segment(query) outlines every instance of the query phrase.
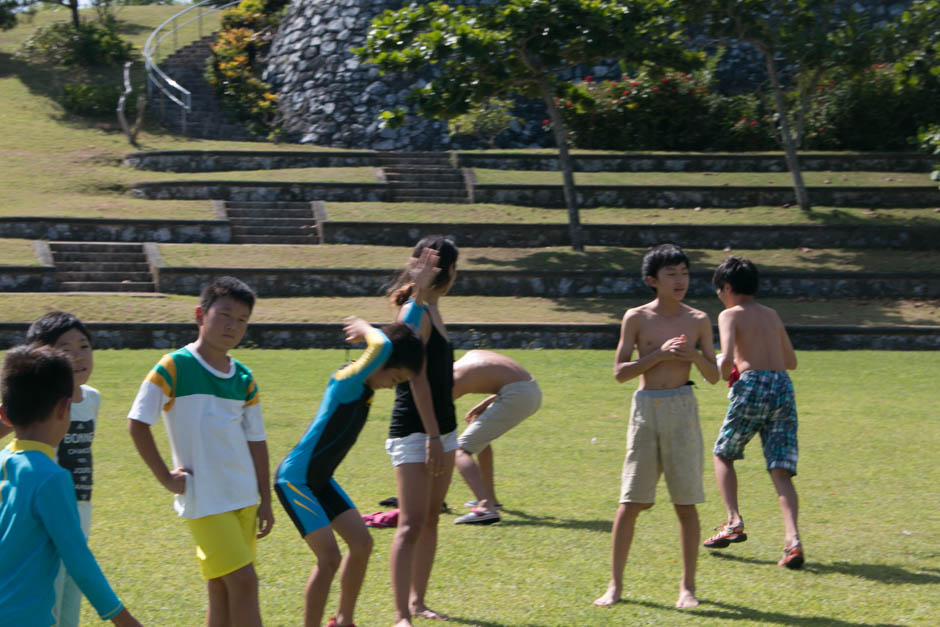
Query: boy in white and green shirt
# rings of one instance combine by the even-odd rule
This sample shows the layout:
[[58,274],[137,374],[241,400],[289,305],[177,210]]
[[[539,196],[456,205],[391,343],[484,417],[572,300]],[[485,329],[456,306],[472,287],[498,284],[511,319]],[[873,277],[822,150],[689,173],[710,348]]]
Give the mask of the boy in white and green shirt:
[[[249,369],[227,354],[243,338],[254,302],[253,290],[237,279],[223,276],[205,287],[195,314],[200,333],[197,341],[163,357],[144,380],[128,416],[130,432],[140,455],[161,484],[175,494],[175,511],[185,519],[196,542],[202,575],[207,582],[209,601],[207,624],[261,625],[257,579],[253,564],[256,556],[255,540],[268,534],[273,524],[267,447],[257,386]],[[157,448],[150,428],[162,417],[169,437],[174,470],[169,469]]]

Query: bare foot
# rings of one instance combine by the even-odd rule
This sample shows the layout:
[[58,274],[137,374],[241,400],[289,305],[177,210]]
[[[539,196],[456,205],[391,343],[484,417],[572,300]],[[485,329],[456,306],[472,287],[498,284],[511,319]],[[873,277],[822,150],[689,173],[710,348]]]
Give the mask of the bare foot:
[[413,627],[412,621],[408,618],[404,618],[394,623],[393,627]]
[[694,592],[689,590],[680,590],[679,597],[676,603],[676,609],[688,609],[693,608],[699,605],[699,601],[694,594]]
[[449,620],[449,616],[445,614],[432,610],[426,606],[422,605],[411,608],[412,617],[419,617],[431,620],[440,620],[445,621]]
[[604,607],[611,606],[620,601],[621,596],[621,592],[620,588],[611,583],[604,595],[594,601],[592,605]]

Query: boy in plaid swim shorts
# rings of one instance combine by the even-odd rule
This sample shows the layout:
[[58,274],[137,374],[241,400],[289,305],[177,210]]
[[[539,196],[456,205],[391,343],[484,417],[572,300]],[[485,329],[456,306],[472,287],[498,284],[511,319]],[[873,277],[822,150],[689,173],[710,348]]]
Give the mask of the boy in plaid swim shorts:
[[717,358],[722,377],[730,381],[729,407],[713,451],[715,474],[727,513],[727,522],[716,528],[717,533],[703,543],[708,548],[722,548],[747,539],[737,500],[737,478],[733,462],[744,457],[743,450],[754,435],[760,433],[766,466],[777,492],[785,529],[784,555],[777,565],[799,569],[805,561],[797,527],[798,497],[792,482],[798,458],[797,435],[797,414],[792,383],[786,371],[797,368],[797,358],[786,331],[776,311],[755,301],[759,278],[757,268],[746,258],[730,257],[716,269],[713,280],[718,296],[726,308],[718,317],[722,354]]

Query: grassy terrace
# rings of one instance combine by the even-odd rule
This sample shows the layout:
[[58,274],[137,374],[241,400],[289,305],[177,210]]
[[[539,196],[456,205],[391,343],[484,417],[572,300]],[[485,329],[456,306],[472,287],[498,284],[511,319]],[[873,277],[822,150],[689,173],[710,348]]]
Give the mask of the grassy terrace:
[[[911,225],[940,226],[940,209],[879,209],[815,207],[811,213],[804,213],[796,207],[787,208],[763,206],[735,209],[657,209],[594,208],[580,210],[581,221],[585,224],[642,224],[791,225],[853,225],[866,226]],[[351,221],[430,222],[434,223],[471,222],[560,224],[568,223],[565,209],[550,209],[491,204],[439,205],[420,203],[332,203],[326,203],[330,220]]]
[[[410,251],[406,248],[389,246],[332,245],[327,246],[164,244],[159,247],[164,264],[170,266],[357,268],[399,268]],[[577,254],[564,246],[532,249],[506,248],[462,248],[460,256],[459,269],[498,270],[608,270],[622,272],[637,272],[646,249],[611,247],[587,247],[587,254]],[[940,272],[940,253],[933,251],[883,251],[828,249],[819,250],[799,249],[795,250],[737,250],[733,252],[757,260],[766,271],[815,271]],[[702,270],[714,268],[731,253],[725,251],[688,249],[693,268]]]
[[[0,310],[4,311],[3,320],[10,322],[29,322],[47,311],[62,310],[73,312],[85,321],[132,322],[191,322],[198,298],[193,296],[137,294],[25,293],[0,293]],[[562,298],[470,297],[450,296],[441,301],[442,315],[447,322],[566,323],[617,323],[626,309],[642,303],[638,298]],[[821,299],[790,300],[768,298],[761,301],[778,310],[786,323],[796,325],[827,324],[862,325],[940,325],[940,301]],[[346,316],[355,314],[376,322],[389,322],[395,314],[383,297],[329,298],[268,298],[259,300],[252,316],[253,322],[339,322]],[[717,299],[687,299],[690,305],[708,312],[714,322],[722,307]]]
[[[634,185],[749,186],[792,186],[792,178],[788,172],[714,172],[576,172],[575,177],[576,184],[589,185]],[[810,186],[934,186],[927,173],[861,172],[822,172],[803,172],[804,182]],[[548,171],[515,171],[484,169],[474,169],[479,184],[561,184],[561,173]]]
[[[399,267],[410,251],[405,247],[348,245],[302,246],[289,245],[161,244],[159,248],[165,266],[206,267],[379,268],[392,270]],[[771,250],[736,250],[732,252],[757,260],[767,272],[940,272],[940,253],[933,251],[818,249],[775,249]],[[527,248],[465,248],[461,250],[460,268],[482,270],[591,270],[633,272],[639,268],[645,249],[613,247],[587,247],[586,254],[578,254],[565,247]],[[0,266],[38,265],[32,240],[0,239]],[[712,269],[731,253],[719,250],[687,249],[695,270]]]

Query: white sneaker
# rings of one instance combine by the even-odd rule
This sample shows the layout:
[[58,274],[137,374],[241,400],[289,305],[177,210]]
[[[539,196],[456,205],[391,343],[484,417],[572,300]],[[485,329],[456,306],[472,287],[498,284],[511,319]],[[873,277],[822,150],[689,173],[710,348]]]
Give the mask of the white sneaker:
[[455,519],[455,524],[492,524],[500,521],[500,516],[498,512],[490,512],[480,509],[474,508],[469,513]]

